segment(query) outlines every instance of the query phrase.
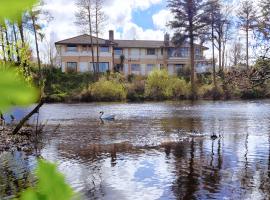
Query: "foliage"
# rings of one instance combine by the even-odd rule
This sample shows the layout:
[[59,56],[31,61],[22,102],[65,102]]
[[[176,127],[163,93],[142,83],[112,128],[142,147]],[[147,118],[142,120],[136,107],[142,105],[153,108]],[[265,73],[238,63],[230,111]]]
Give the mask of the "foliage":
[[96,82],[90,85],[88,89],[88,95],[90,91],[90,93],[92,100],[99,101],[110,101],[125,100],[126,98],[126,90],[123,84],[119,82],[116,80],[107,80],[106,78],[102,77]]
[[53,69],[47,69],[43,70],[44,77],[46,81],[45,87],[44,90],[46,98],[47,101],[52,102],[58,102],[63,101],[67,99],[71,99],[78,94],[91,83],[95,80],[94,79],[93,74],[89,73],[64,73],[59,69],[51,68]]
[[138,76],[136,77],[134,77],[133,81],[127,85],[127,99],[131,101],[139,101],[144,100],[145,96],[145,81],[142,77]]
[[57,200],[55,199],[64,200],[68,200],[73,199],[74,195],[74,193],[72,189],[65,181],[65,180],[64,176],[57,171],[57,169],[56,165],[47,162],[43,160],[39,160],[38,162],[38,166],[36,171],[36,175],[38,179],[37,185],[33,188],[29,188],[21,194],[20,200]]
[[12,106],[25,106],[35,102],[37,100],[38,94],[37,90],[26,81],[25,80],[15,69],[11,69],[9,66],[8,68],[0,65],[0,72],[1,76],[0,83],[0,110],[2,111],[8,109]]
[[151,99],[157,100],[166,99],[171,96],[169,85],[170,84],[169,75],[167,70],[162,70],[154,69],[149,75],[146,81],[146,96]]
[[7,18],[12,20],[16,20],[21,17],[21,13],[22,13],[26,10],[30,8],[36,3],[37,3],[37,0],[11,0],[7,1],[5,0],[1,0],[0,3],[0,19],[5,19]]
[[179,99],[188,98],[191,94],[191,87],[190,83],[187,83],[184,79],[175,77],[169,75],[167,70],[160,70],[156,69],[151,72],[148,77],[146,81],[146,90],[145,88],[146,97],[149,99],[159,100],[172,98]]
[[213,99],[211,98],[218,99],[219,99],[224,96],[224,92],[222,87],[218,84],[217,83],[217,87],[215,90],[214,84],[204,84],[199,87],[198,92],[199,97],[207,99]]
[[173,98],[176,99],[188,99],[191,95],[191,84],[186,82],[183,78],[179,78],[175,77],[170,79],[170,85],[169,85],[171,92]]

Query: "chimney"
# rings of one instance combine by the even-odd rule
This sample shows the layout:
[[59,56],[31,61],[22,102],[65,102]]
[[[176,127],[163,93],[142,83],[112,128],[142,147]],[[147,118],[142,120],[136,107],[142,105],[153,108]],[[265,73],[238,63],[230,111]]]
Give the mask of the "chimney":
[[109,39],[111,42],[114,41],[114,31],[113,30],[109,30]]
[[164,44],[165,46],[169,46],[170,40],[170,35],[167,33],[165,33],[164,38]]

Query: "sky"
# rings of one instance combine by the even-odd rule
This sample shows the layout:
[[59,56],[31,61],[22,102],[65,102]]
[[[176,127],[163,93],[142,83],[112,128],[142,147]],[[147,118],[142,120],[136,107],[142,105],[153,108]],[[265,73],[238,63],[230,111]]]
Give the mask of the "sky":
[[[171,16],[170,13],[166,7],[166,0],[105,0],[104,11],[107,16],[107,20],[106,25],[103,31],[103,38],[108,38],[108,30],[115,30],[115,39],[146,39],[163,40],[167,28],[166,24],[169,20]],[[45,0],[46,4],[45,8],[50,12],[54,19],[45,29],[45,33],[47,37],[53,36],[52,40],[62,40],[80,34],[80,28],[74,24],[75,20],[76,5],[75,4],[76,0]]]
[[[104,11],[107,17],[106,24],[102,33],[101,37],[107,39],[109,30],[114,30],[115,34],[115,39],[135,39],[158,40],[163,40],[165,32],[169,32],[172,36],[173,31],[169,29],[166,25],[173,17],[169,10],[166,6],[168,2],[165,0],[104,0]],[[44,30],[47,42],[52,44],[57,41],[66,39],[81,34],[80,28],[75,25],[76,0],[45,0],[45,9],[50,12],[54,19],[48,24],[44,22]],[[223,0],[228,2],[235,7],[239,4],[239,0]],[[41,52],[45,55],[46,45],[42,44]],[[243,38],[241,33],[234,32],[238,37]],[[208,51],[205,53],[210,56],[212,52]]]

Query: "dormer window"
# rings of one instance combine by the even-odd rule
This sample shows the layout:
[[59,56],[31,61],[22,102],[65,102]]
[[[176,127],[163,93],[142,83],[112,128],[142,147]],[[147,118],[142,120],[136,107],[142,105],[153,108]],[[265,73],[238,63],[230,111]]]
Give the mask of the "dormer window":
[[155,49],[153,48],[148,48],[147,51],[147,55],[155,55]]
[[69,52],[77,52],[77,45],[67,45],[67,49],[65,49]]

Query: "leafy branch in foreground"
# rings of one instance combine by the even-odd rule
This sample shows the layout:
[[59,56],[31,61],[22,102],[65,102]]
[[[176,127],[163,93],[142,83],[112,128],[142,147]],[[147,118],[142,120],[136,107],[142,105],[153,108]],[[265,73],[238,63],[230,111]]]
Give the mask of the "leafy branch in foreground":
[[36,102],[38,95],[38,93],[36,89],[28,83],[25,80],[15,69],[8,68],[0,65],[0,72],[1,76],[0,83],[0,111],[4,111],[8,109],[12,106],[24,106],[29,105]]
[[39,160],[38,162],[38,166],[36,171],[36,175],[38,179],[38,182],[35,188],[28,188],[27,190],[23,192],[20,198],[20,200],[67,200],[74,199],[75,194],[72,189],[65,181],[65,179],[63,175],[57,171],[57,169],[56,165],[55,165],[43,160]]

